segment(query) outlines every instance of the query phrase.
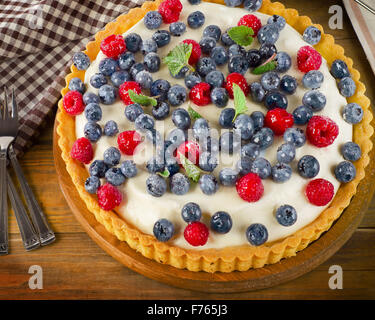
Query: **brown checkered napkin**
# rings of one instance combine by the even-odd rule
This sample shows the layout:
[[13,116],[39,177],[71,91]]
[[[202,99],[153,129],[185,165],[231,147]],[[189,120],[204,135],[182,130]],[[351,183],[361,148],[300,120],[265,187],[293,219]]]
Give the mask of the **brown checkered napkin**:
[[108,0],[102,1],[92,0],[0,0],[0,86],[6,85],[15,89],[20,111],[19,113],[21,126],[15,145],[18,154],[22,154],[31,143],[40,126],[51,111],[60,97],[60,91],[65,84],[64,79],[74,53],[83,49],[88,41],[106,24],[131,8],[142,4],[145,0]]

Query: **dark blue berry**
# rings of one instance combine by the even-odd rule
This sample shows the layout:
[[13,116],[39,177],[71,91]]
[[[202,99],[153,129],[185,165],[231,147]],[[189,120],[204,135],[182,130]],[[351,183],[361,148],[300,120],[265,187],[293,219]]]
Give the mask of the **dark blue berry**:
[[143,41],[142,42],[140,48],[141,51],[143,55],[145,55],[151,52],[157,52],[157,47],[158,49],[157,43],[152,39],[147,39]]
[[264,100],[266,93],[266,92],[262,86],[259,82],[253,82],[250,86],[250,92],[252,97],[255,102],[261,102]]
[[240,6],[243,2],[243,0],[224,0],[225,4],[229,7],[235,7]]
[[229,36],[227,31],[226,30],[223,34],[222,32],[221,41],[223,44],[223,45],[228,47],[236,43],[229,37],[231,36]]
[[140,50],[141,42],[142,44],[142,39],[138,34],[134,33],[129,33],[125,38],[125,42],[127,51],[134,53],[138,52]]
[[108,169],[106,173],[105,172],[105,177],[108,183],[112,184],[114,186],[118,186],[122,185],[125,181],[126,179],[124,175],[122,173],[120,169],[120,168],[113,167],[113,168]]
[[175,22],[171,24],[170,23],[169,29],[170,33],[174,36],[180,36],[186,32],[186,24],[182,22]]
[[219,66],[223,65],[227,63],[229,58],[228,54],[225,48],[221,46],[217,46],[213,48],[210,53],[210,56],[215,63],[215,64]]
[[315,45],[319,43],[321,39],[321,31],[317,28],[313,26],[310,26],[306,28],[303,34],[303,39],[308,43],[312,45]]
[[127,51],[119,56],[118,61],[119,66],[121,70],[125,70],[128,71],[135,63],[135,57],[133,53],[129,51]]
[[103,156],[104,163],[110,166],[114,166],[120,163],[121,154],[119,150],[117,148],[113,147],[110,147],[104,151]]
[[286,72],[290,69],[292,65],[292,61],[290,56],[288,53],[284,52],[278,52],[276,55],[275,60],[277,63],[277,65],[275,71],[282,73]]
[[261,77],[260,82],[263,88],[267,91],[271,90],[275,90],[279,88],[280,82],[281,79],[280,79],[279,75],[275,72],[269,71],[271,72],[264,73]]
[[95,94],[91,92],[86,92],[83,96],[83,100],[85,105],[87,106],[88,104],[93,103],[99,104],[100,102],[100,101],[99,97]]
[[305,155],[299,160],[298,165],[298,171],[301,176],[309,179],[313,178],[317,176],[320,170],[320,165],[317,159],[314,157],[310,155]]
[[193,135],[197,140],[201,140],[206,138],[209,136],[210,130],[209,125],[207,120],[203,118],[198,118],[194,123],[192,128],[193,130]]
[[277,152],[277,158],[278,162],[283,163],[289,163],[293,161],[296,155],[296,150],[295,146],[291,143],[285,143],[278,147]]
[[105,173],[108,169],[108,167],[103,160],[94,160],[90,165],[89,170],[90,176],[95,176],[99,178],[103,178],[105,175]]
[[159,159],[159,157],[153,157],[147,161],[146,165],[146,169],[147,169],[149,173],[155,173],[164,171],[165,166],[164,159]]
[[185,88],[180,85],[175,85],[171,87],[168,92],[168,99],[169,103],[173,106],[178,106],[182,104],[186,101],[187,97],[187,93]]
[[152,128],[146,131],[146,139],[153,143],[155,145],[160,145],[162,142],[162,138],[160,132],[153,128]]
[[266,179],[271,176],[272,168],[272,167],[270,163],[267,159],[260,157],[252,161],[251,172],[256,174],[262,179]]
[[306,142],[306,137],[302,129],[298,128],[288,128],[285,132],[283,136],[284,140],[288,143],[294,144],[293,145],[297,148],[299,148],[303,146]]
[[204,24],[205,20],[205,18],[204,14],[200,11],[195,11],[188,15],[187,22],[190,28],[191,27],[192,29],[196,29],[200,27]]
[[125,115],[128,120],[132,122],[134,122],[137,118],[140,115],[144,113],[143,109],[142,108],[139,104],[135,103],[136,104],[133,104],[126,106],[125,111]]
[[142,113],[136,118],[135,122],[135,126],[136,130],[137,130],[144,133],[149,130],[153,129],[155,123],[153,119],[150,115]]
[[199,180],[199,185],[203,193],[207,195],[211,195],[217,192],[219,185],[217,180],[216,177],[210,174],[205,174],[201,176]]
[[115,102],[117,96],[116,89],[111,85],[105,84],[99,88],[98,95],[101,103],[106,104],[104,105],[109,105]]
[[188,202],[190,203],[185,204],[182,209],[181,212],[182,219],[186,222],[189,223],[193,222],[198,221],[200,220],[202,216],[202,212],[200,206],[197,204],[193,202]]
[[178,108],[174,110],[172,114],[172,120],[176,127],[182,130],[186,130],[190,128],[191,123],[191,119],[189,114],[187,110],[180,108]]
[[275,54],[277,53],[277,50],[275,45],[270,43],[266,43],[262,44],[259,50],[261,57],[264,60],[266,60],[270,58]]
[[172,223],[168,220],[166,219],[159,219],[154,225],[153,229],[153,233],[157,240],[163,242],[165,242],[169,240],[173,237],[174,233],[174,227]]
[[210,95],[212,103],[214,103],[217,107],[222,108],[223,108],[228,105],[229,97],[227,91],[225,88],[221,88],[215,87],[217,88],[213,88]]
[[272,172],[271,170],[272,178],[273,180],[278,183],[283,183],[287,181],[291,178],[292,173],[292,169],[291,168],[288,164],[284,163],[278,163],[272,167]]
[[97,89],[98,89],[102,86],[106,84],[107,84],[107,79],[104,75],[100,73],[96,73],[90,77],[90,82],[91,86]]
[[275,44],[279,37],[279,32],[278,28],[274,25],[267,24],[267,25],[262,26],[262,27],[258,32],[257,38],[261,44],[267,43],[271,44]]
[[200,154],[199,161],[199,165],[201,169],[208,172],[212,172],[214,171],[218,164],[218,159],[215,157],[209,152],[203,152]]
[[78,52],[73,55],[73,63],[78,70],[87,70],[90,65],[90,58],[83,52]]
[[173,156],[173,152],[170,156],[166,156],[165,165],[165,167],[168,171],[170,175],[171,176],[172,176],[179,172],[180,168],[180,166],[176,159]]
[[227,186],[233,186],[235,185],[238,178],[239,178],[239,174],[237,171],[230,168],[225,168],[221,170],[219,174],[219,180],[222,185]]
[[294,207],[293,207],[289,205],[283,205],[278,208],[275,215],[277,222],[281,225],[286,227],[291,226],[297,221],[297,213]]
[[250,49],[246,54],[246,58],[248,62],[250,68],[254,68],[259,66],[262,62],[262,58],[259,50],[255,49]]
[[215,39],[217,43],[219,40],[221,36],[221,29],[216,25],[209,25],[204,29],[203,33],[203,37],[210,37]]
[[341,146],[341,152],[345,160],[351,161],[353,162],[359,160],[361,157],[361,149],[359,145],[353,142],[348,142]]
[[289,75],[284,75],[280,82],[280,90],[284,93],[290,95],[294,94],[296,91],[298,84],[296,78],[293,77]]
[[111,80],[113,85],[117,88],[122,84],[127,81],[130,81],[131,79],[131,78],[130,74],[126,71],[115,71],[111,76]]
[[350,77],[350,73],[347,65],[344,61],[340,60],[336,60],[332,63],[331,70],[331,74],[337,79],[342,79],[346,77]]
[[189,191],[190,187],[190,183],[189,178],[185,175],[181,173],[177,173],[173,175],[170,180],[170,186],[171,192],[177,195],[183,195],[187,193]]
[[219,123],[221,126],[222,127],[228,129],[233,128],[233,121],[235,114],[235,109],[231,108],[224,108],[220,114],[219,119]]
[[97,142],[100,138],[102,135],[102,129],[100,125],[95,122],[90,121],[86,123],[84,127],[84,134],[86,138],[92,142]]
[[356,103],[350,103],[344,107],[343,112],[343,117],[345,121],[351,124],[357,124],[361,122],[363,117],[363,109]]
[[158,79],[153,82],[150,89],[151,96],[155,97],[158,101],[166,101],[168,98],[168,92],[170,88],[170,83],[166,80],[162,79]]
[[120,169],[121,169],[122,174],[127,178],[131,178],[136,176],[138,172],[136,165],[133,160],[125,160],[121,165]]
[[249,158],[252,160],[254,160],[259,157],[260,153],[260,146],[254,143],[249,143],[244,145],[243,145],[241,149],[241,155]]
[[247,60],[246,57],[245,57],[241,55],[235,55],[229,59],[228,68],[229,73],[239,73],[243,75],[244,75],[249,68],[249,65]]
[[238,170],[240,175],[245,175],[251,172],[252,165],[252,161],[249,157],[245,156],[242,156],[238,161],[236,165],[236,169]]
[[170,43],[171,38],[171,34],[166,30],[158,30],[153,34],[152,38],[156,43],[158,48],[162,47]]
[[288,100],[286,96],[283,94],[277,91],[271,91],[266,94],[264,101],[265,106],[270,110],[276,108],[287,109],[288,104]]
[[206,57],[202,57],[204,58],[200,58],[197,63],[196,69],[198,73],[201,77],[205,77],[208,73],[216,69],[216,65],[212,58]]
[[211,85],[211,87],[222,87],[225,80],[222,72],[217,70],[214,70],[207,74],[204,81]]
[[268,232],[265,226],[261,224],[257,223],[249,226],[246,231],[246,236],[250,244],[254,246],[259,246],[265,243],[268,239]]
[[190,89],[194,87],[197,84],[201,82],[201,78],[197,72],[194,72],[187,75],[186,76],[184,81],[187,88]]
[[153,73],[159,71],[161,62],[160,57],[155,53],[148,53],[144,58],[144,63],[148,71]]
[[297,125],[304,125],[308,123],[312,117],[313,116],[313,112],[311,108],[306,106],[300,106],[293,111],[294,123]]
[[208,37],[203,37],[199,43],[200,46],[203,53],[208,54],[210,54],[211,50],[216,46],[216,41],[214,38],[210,37],[206,36]]
[[106,58],[102,60],[101,60],[99,64],[99,72],[104,75],[106,76],[110,76],[117,70],[118,64],[117,60],[110,58]]
[[324,76],[323,73],[317,70],[311,70],[303,76],[302,82],[305,88],[312,89],[316,89],[320,88],[324,80]]
[[151,29],[158,29],[161,25],[163,21],[162,18],[161,14],[157,11],[150,11],[146,13],[146,14],[143,21],[146,28]]
[[210,224],[211,229],[217,232],[217,233],[224,234],[228,233],[231,229],[233,224],[230,215],[227,213],[222,211],[218,211],[220,212],[217,212],[211,217]]
[[327,100],[326,99],[325,95],[319,91],[315,90],[311,90],[311,91],[306,92],[304,96],[303,97],[302,102],[304,106],[309,107],[315,112],[321,111],[326,105]]
[[193,5],[196,5],[201,3],[201,0],[188,0],[189,3]]
[[84,84],[80,78],[75,77],[70,80],[68,88],[72,91],[77,91],[81,93],[83,95],[86,90],[86,88]]
[[91,103],[87,105],[86,106],[84,112],[86,119],[90,121],[96,122],[101,120],[102,116],[102,110],[98,103]]
[[335,170],[335,174],[336,178],[339,182],[346,183],[347,183],[353,180],[356,176],[356,169],[354,165],[351,162],[347,161],[343,161],[336,166]]
[[235,119],[233,127],[240,136],[242,140],[249,140],[253,134],[254,132],[254,124],[252,119],[249,115],[245,114],[241,114]]
[[139,83],[143,90],[144,89],[150,89],[151,85],[152,85],[153,81],[151,73],[145,70],[138,72],[135,78],[135,81]]
[[246,56],[246,50],[241,46],[237,44],[232,44],[228,49],[228,53],[229,59],[235,56],[239,56],[238,55],[242,56]]
[[342,96],[343,95],[345,97],[352,97],[355,93],[356,89],[356,85],[354,81],[354,80],[349,77],[344,77],[346,78],[341,79],[338,85],[339,90]]
[[273,24],[277,27],[279,31],[281,31],[285,28],[286,24],[286,20],[282,16],[276,15],[272,15],[267,21],[268,24]]
[[167,184],[165,180],[160,176],[157,174],[151,174],[146,180],[146,186],[147,192],[151,195],[155,197],[160,197],[166,193],[167,189]]
[[264,150],[271,146],[274,140],[274,136],[273,131],[269,128],[261,128],[259,131],[255,132],[253,136],[251,138],[251,142],[255,143],[259,145],[261,150]]
[[223,153],[231,154],[240,152],[241,144],[241,137],[238,133],[230,132],[224,132],[220,137],[219,141],[220,149]]
[[177,128],[170,131],[167,136],[167,140],[172,142],[173,145],[178,147],[180,145],[187,140],[187,135],[185,131],[180,129],[177,129]]
[[98,188],[99,188],[101,183],[99,178],[95,176],[91,176],[87,178],[84,185],[86,191],[91,194],[95,194],[96,193]]
[[155,106],[153,106],[152,110],[152,114],[155,119],[158,120],[163,120],[167,118],[169,116],[170,108],[169,104],[166,102],[161,101]]
[[259,111],[254,111],[251,115],[252,121],[253,119],[254,126],[254,130],[256,131],[262,128],[264,124],[264,119],[265,117],[263,113]]
[[105,124],[104,129],[104,134],[111,137],[116,135],[119,131],[118,126],[116,122],[112,120],[110,120]]

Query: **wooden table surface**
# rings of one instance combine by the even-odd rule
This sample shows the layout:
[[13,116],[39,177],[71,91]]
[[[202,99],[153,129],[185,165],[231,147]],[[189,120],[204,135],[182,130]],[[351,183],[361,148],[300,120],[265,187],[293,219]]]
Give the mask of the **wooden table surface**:
[[[53,162],[52,145],[53,115],[42,130],[40,135],[21,161],[25,174],[50,222],[56,233],[57,241],[51,245],[28,253],[24,250],[14,215],[10,211],[10,255],[0,257],[0,299],[358,299],[375,298],[375,198],[360,226],[345,246],[326,262],[311,272],[299,278],[275,287],[254,292],[231,294],[208,294],[174,288],[146,278],[126,268],[99,248],[83,230],[70,211],[60,190]],[[329,14],[328,10],[331,5],[343,5],[339,0],[317,0],[313,1],[285,0],[286,6],[298,9],[300,13],[311,16],[314,22],[322,24],[327,32],[331,33],[346,50],[347,55],[354,59],[356,68],[361,72],[361,79],[366,84],[368,96],[373,102],[375,97],[375,78],[348,18],[344,12],[344,30],[329,30],[328,25]],[[328,272],[331,265],[340,265],[343,270],[343,290],[329,290],[328,281],[331,276]],[[29,289],[29,280],[31,276],[28,272],[31,265],[39,265],[43,271],[43,289]]]

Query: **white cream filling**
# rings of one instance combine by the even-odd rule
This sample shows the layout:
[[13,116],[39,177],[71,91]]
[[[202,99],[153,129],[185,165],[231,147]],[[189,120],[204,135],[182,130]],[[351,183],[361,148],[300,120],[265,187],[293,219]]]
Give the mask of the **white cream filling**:
[[[245,234],[247,227],[254,223],[261,223],[268,229],[269,237],[268,241],[274,241],[289,236],[315,220],[325,208],[312,205],[308,202],[303,192],[309,180],[300,177],[296,167],[298,160],[304,155],[314,155],[320,162],[320,171],[317,177],[329,180],[337,191],[340,185],[334,176],[333,169],[343,158],[339,149],[342,144],[352,140],[352,126],[345,122],[340,112],[347,103],[345,98],[339,94],[335,80],[330,73],[327,63],[324,59],[320,70],[326,79],[319,90],[327,97],[326,107],[318,114],[330,117],[340,127],[340,134],[333,144],[326,148],[316,148],[307,142],[302,148],[297,149],[296,159],[292,162],[293,174],[290,180],[282,184],[275,183],[271,179],[263,180],[264,195],[257,203],[244,202],[238,195],[235,187],[227,187],[221,186],[216,194],[209,196],[203,194],[198,185],[192,182],[190,190],[186,195],[180,196],[173,194],[169,191],[159,199],[147,194],[145,181],[149,175],[144,164],[138,165],[138,176],[127,180],[120,188],[124,195],[123,204],[116,210],[120,216],[146,234],[153,234],[154,223],[161,218],[166,218],[174,224],[176,231],[174,238],[170,242],[174,245],[185,248],[194,249],[182,236],[186,224],[181,217],[181,208],[188,202],[192,201],[199,204],[203,212],[203,222],[209,225],[209,219],[216,211],[226,211],[232,216],[233,226],[230,232],[224,235],[211,231],[207,244],[196,249],[220,248],[248,244]],[[198,6],[191,5],[184,0],[180,20],[186,23],[188,15],[193,11],[200,10],[205,14],[205,25],[198,29],[192,29],[187,26],[187,32],[180,37],[173,37],[168,45],[157,50],[161,58],[184,39],[193,39],[199,42],[205,26],[212,24],[219,25],[223,33],[228,28],[236,25],[239,19],[248,12],[243,9],[203,2]],[[286,51],[292,56],[293,67],[286,73],[297,78],[299,86],[296,93],[288,98],[289,103],[287,111],[291,112],[302,103],[302,97],[307,90],[302,85],[303,74],[296,68],[296,57],[298,49],[307,44],[299,33],[287,24],[276,44],[278,51]],[[134,129],[134,124],[128,121],[124,115],[125,105],[118,99],[113,105],[101,105],[103,116],[99,124],[103,126],[108,120],[116,120],[120,131]],[[297,209],[298,219],[292,227],[282,227],[276,220],[274,215],[277,208],[287,203]],[[199,107],[192,104],[193,108],[209,121],[211,127],[220,130],[218,119],[222,110],[213,105]],[[103,152],[110,146],[117,146],[116,136],[112,138],[104,136],[94,145],[94,159],[103,159]],[[87,90],[95,93],[99,90],[92,87],[89,82],[90,77],[98,71],[98,64],[105,56],[100,52],[87,71],[85,79]],[[166,79],[172,84],[180,84],[184,86],[184,80],[172,79],[166,66],[162,64],[160,71],[152,74],[153,79]],[[276,163],[276,150],[283,142],[282,138],[276,138],[272,146],[262,155],[270,161],[272,165]],[[124,34],[136,32],[144,39],[150,38],[153,32],[145,28],[143,21],[139,22]],[[84,126],[87,121],[83,113],[76,117],[76,138],[84,137]],[[266,108],[261,104],[255,103],[248,97],[249,114],[257,110],[267,113]],[[259,80],[260,76],[256,76],[247,72],[245,76],[249,83]],[[170,116],[164,123],[167,132],[174,127]],[[254,13],[261,19],[263,25],[267,23],[269,16],[261,13]],[[217,176],[221,168],[228,166],[220,163],[213,173]],[[149,151],[153,147],[149,142],[143,142],[143,147]],[[233,107],[233,100],[229,100],[227,108]],[[260,47],[256,39],[251,47]],[[137,53],[137,61],[143,61],[140,53]],[[227,75],[227,65],[220,69]],[[169,25],[162,24],[162,29],[168,29]],[[145,107],[145,112],[150,113],[152,109]],[[187,108],[189,101],[180,107]],[[122,161],[131,157],[123,156]],[[156,128],[161,124],[157,121]]]

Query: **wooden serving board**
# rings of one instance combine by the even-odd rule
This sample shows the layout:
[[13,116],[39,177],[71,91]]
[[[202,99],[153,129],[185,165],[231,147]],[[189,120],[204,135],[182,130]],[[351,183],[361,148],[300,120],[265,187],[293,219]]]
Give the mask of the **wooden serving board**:
[[[243,292],[271,287],[296,278],[310,271],[325,261],[338,251],[351,236],[358,226],[364,215],[369,205],[375,190],[375,147],[370,154],[371,161],[366,170],[366,176],[359,186],[357,194],[352,200],[350,205],[330,229],[317,240],[301,251],[294,257],[282,260],[281,262],[258,269],[252,269],[245,272],[217,273],[193,272],[176,268],[158,263],[143,256],[131,248],[124,242],[120,241],[106,230],[95,218],[93,214],[89,212],[75,188],[69,175],[66,170],[64,162],[61,157],[61,151],[57,143],[56,128],[54,132],[53,145],[54,161],[61,189],[70,208],[78,221],[91,238],[106,252],[125,266],[147,277],[179,288],[195,290],[204,292],[223,293]],[[375,146],[375,135],[372,139]]]

